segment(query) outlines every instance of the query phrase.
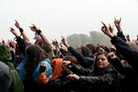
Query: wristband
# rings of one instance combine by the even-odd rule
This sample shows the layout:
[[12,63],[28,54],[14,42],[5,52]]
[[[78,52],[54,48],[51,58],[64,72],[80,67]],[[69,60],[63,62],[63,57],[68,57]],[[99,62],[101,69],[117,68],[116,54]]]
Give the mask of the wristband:
[[23,30],[22,27],[21,29],[20,27],[19,30],[22,34]]
[[43,31],[39,30],[35,32],[40,35],[40,33]]

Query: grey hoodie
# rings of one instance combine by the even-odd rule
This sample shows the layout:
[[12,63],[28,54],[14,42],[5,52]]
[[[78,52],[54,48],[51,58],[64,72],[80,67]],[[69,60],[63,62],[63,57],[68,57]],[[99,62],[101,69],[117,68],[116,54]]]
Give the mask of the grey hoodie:
[[12,79],[9,67],[4,63],[0,61],[0,92],[11,92],[11,90],[10,87],[11,89]]

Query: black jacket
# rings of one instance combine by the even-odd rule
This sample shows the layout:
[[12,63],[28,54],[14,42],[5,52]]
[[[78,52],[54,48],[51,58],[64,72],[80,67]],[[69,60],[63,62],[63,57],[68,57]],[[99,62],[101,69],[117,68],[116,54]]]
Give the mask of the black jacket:
[[85,56],[78,51],[72,47],[71,46],[67,49],[72,53],[72,55],[76,57],[77,61],[79,62],[82,67],[92,69],[93,67],[93,66],[95,59],[95,55],[92,59],[90,56]]
[[[115,46],[119,52],[120,53],[121,53],[126,60],[131,66],[133,69],[132,73],[133,71],[133,75],[131,72],[131,75],[128,74],[126,75],[128,79],[129,78],[132,79],[136,82],[132,84],[135,86],[133,86],[134,88],[134,92],[137,92],[138,90],[137,86],[138,88],[138,52],[137,52],[133,50],[132,49],[128,44],[119,37],[115,36],[111,38],[111,43],[115,45]],[[127,72],[130,70],[125,71]],[[130,85],[132,85],[131,83]]]
[[[101,75],[90,75],[94,72],[92,70],[84,68],[79,67],[75,65],[73,65],[74,70],[78,71],[80,75],[80,80],[78,81],[80,85],[80,89],[78,90],[82,90],[79,92],[119,92],[121,91],[119,83],[119,75],[115,68],[112,65],[107,68],[106,69],[102,71]],[[86,91],[81,91],[84,90]]]
[[111,59],[109,60],[116,69],[120,74],[121,75],[123,76],[119,78],[119,83],[122,90],[122,92],[135,92],[136,81],[136,77],[135,72],[133,69],[126,61],[122,62],[120,62],[122,61],[118,58],[114,59]]
[[138,52],[132,50],[132,48],[124,41],[120,38],[116,36],[115,36],[111,38],[111,43],[114,44],[117,49],[123,56],[133,68],[137,73],[138,75],[138,66],[137,68],[138,64]]

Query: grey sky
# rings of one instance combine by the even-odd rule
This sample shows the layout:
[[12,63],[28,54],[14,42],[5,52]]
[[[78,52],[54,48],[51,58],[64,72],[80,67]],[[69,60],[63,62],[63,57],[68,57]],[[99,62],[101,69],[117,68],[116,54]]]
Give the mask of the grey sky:
[[[16,28],[14,25],[15,21],[13,20],[15,19],[19,22],[31,40],[34,36],[34,34],[29,28],[32,22],[33,23],[43,31],[49,40],[54,39],[60,39],[61,35],[66,37],[67,36],[75,33],[79,34],[80,33],[89,34],[90,31],[101,31],[100,29],[102,25],[101,22],[102,21],[113,24],[114,18],[122,18],[121,25],[124,32],[124,34],[130,34],[131,39],[135,39],[137,34],[138,34],[138,1],[136,0],[0,0],[0,31],[1,31],[0,35],[0,39],[5,39],[5,40],[9,38],[9,34],[13,39],[14,35],[10,33],[10,28],[8,27],[12,27]],[[116,29],[115,32],[116,34]]]

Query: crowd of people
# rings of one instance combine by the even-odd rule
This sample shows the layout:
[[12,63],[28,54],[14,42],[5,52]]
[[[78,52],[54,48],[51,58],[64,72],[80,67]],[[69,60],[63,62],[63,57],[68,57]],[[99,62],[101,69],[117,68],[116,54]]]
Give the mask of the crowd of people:
[[[29,26],[31,31],[36,33],[37,35],[34,43],[32,43],[21,26],[19,22],[15,19],[15,27],[19,30],[20,34],[19,35],[14,27],[10,27],[10,32],[15,36],[14,40],[10,40],[7,44],[3,39],[0,45],[0,92],[56,92],[54,91],[63,92],[138,92],[138,35],[136,39],[132,42],[129,35],[124,35],[121,26],[121,19],[122,18],[118,19],[114,18],[114,24],[112,27],[110,24],[108,25],[102,21],[101,31],[110,38],[111,43],[110,47],[105,44],[101,44],[97,43],[97,44],[90,43],[84,44],[79,47],[76,46],[76,48],[68,44],[64,36],[61,37],[61,41],[53,40],[51,43],[46,36],[36,25]],[[114,32],[114,26],[118,29],[116,35]]]

